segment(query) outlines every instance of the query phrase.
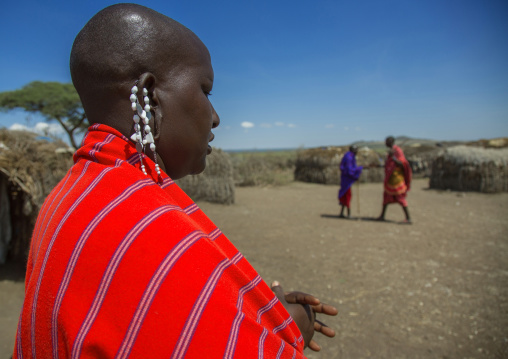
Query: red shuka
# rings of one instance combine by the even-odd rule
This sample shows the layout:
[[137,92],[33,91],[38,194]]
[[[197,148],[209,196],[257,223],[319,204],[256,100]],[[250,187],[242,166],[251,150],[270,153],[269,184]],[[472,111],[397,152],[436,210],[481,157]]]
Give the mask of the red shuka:
[[[392,148],[393,152],[393,156],[402,163],[403,176],[405,187],[404,192],[407,192],[410,188],[412,177],[412,171],[409,163],[405,157],[403,152],[401,148],[397,145],[393,145]],[[397,165],[393,159],[389,154],[386,159],[385,166],[385,177],[384,181],[385,189],[389,192],[396,190],[391,187],[388,183],[392,175],[397,168]]]
[[133,145],[117,131],[104,125],[95,125],[89,128],[82,147],[74,155],[75,164],[48,197],[41,209],[33,234],[27,267],[25,298],[19,322],[13,358],[99,358],[303,358],[303,338],[295,323],[271,290],[243,256],[186,194],[165,174],[157,178],[153,162],[143,155],[148,177],[140,171],[140,158]]
[[385,164],[384,194],[383,195],[383,206],[392,203],[398,203],[407,208],[407,203],[406,196],[408,191],[409,191],[412,178],[412,171],[409,163],[405,157],[401,148],[394,144],[392,147],[394,157],[402,163],[402,168],[398,167],[398,166],[389,153],[388,155]]
[[348,207],[346,208],[350,208],[350,204],[352,196],[352,193],[351,188],[348,188],[348,189],[343,196],[339,198],[339,203],[342,205]]

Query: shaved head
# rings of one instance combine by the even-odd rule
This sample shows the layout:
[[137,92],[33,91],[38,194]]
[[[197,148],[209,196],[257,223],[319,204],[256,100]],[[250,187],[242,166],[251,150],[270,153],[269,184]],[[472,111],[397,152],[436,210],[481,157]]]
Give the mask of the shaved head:
[[136,4],[117,4],[101,10],[85,25],[75,39],[71,53],[70,64],[72,79],[81,100],[90,124],[100,123],[116,129],[133,143],[132,134],[136,132],[131,101],[131,90],[135,84],[141,90],[136,93],[138,103],[149,104],[148,131],[153,134],[155,149],[147,146],[139,148],[151,159],[158,162],[161,169],[174,179],[202,172],[206,165],[206,156],[212,151],[209,142],[215,138],[211,130],[219,125],[220,120],[208,97],[213,87],[214,74],[208,49],[194,33],[176,21],[151,9]]
[[[77,36],[73,45],[70,58],[70,69],[73,82],[82,100],[85,111],[90,118],[101,97],[112,101],[112,94],[119,91],[120,87],[125,86],[130,88],[142,73],[149,72],[155,75],[162,82],[178,69],[180,63],[195,51],[196,44],[201,42],[194,33],[176,21],[151,9],[135,4],[116,4],[102,10],[93,17],[83,28]],[[90,122],[96,122],[92,117]]]

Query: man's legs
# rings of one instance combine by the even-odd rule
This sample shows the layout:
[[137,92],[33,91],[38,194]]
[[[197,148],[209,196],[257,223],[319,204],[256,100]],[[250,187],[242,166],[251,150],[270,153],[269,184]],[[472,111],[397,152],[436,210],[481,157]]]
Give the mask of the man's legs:
[[350,215],[350,210],[351,192],[351,188],[349,188],[345,194],[341,197],[340,196],[339,200],[341,207],[341,211],[339,217],[341,218],[345,218],[343,213],[346,206],[347,210],[347,216],[349,219]]
[[343,205],[341,205],[341,209],[339,217],[342,218],[346,218],[344,215],[344,208],[348,209],[347,210],[347,218],[349,218],[350,216],[350,207]]
[[407,223],[411,223],[411,221],[409,213],[408,208],[407,206],[404,206],[402,207],[406,217],[406,221]]
[[377,220],[382,221],[386,220],[385,219],[386,207],[387,209],[388,204],[383,204],[382,212],[380,216],[377,219]]

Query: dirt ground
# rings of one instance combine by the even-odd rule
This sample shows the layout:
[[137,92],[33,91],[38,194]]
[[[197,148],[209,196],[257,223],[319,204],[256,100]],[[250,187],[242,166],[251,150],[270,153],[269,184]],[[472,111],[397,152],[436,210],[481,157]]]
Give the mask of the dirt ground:
[[[396,205],[389,206],[387,213],[388,222],[382,223],[370,220],[379,214],[382,196],[381,184],[362,184],[353,188],[353,219],[338,219],[337,187],[293,182],[289,186],[262,188],[236,188],[236,205],[229,206],[199,203],[201,207],[245,255],[268,283],[278,279],[286,290],[300,290],[312,293],[339,309],[339,316],[326,319],[326,323],[336,329],[338,335],[332,339],[317,338],[323,349],[320,353],[307,352],[308,358],[508,358],[508,193],[491,195],[428,190],[428,180],[415,180],[408,198],[413,225],[399,224],[403,217],[402,209]],[[23,293],[22,278],[13,267],[0,267],[0,358],[9,358]]]

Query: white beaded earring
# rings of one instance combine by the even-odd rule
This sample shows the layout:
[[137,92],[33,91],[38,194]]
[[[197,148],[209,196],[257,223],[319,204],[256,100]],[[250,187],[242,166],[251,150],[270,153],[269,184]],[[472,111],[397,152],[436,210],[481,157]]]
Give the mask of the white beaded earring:
[[[130,100],[132,109],[135,113],[133,117],[135,133],[131,137],[132,141],[137,144],[135,145],[140,157],[141,168],[144,174],[147,175],[145,167],[143,163],[141,153],[145,151],[145,145],[148,145],[152,151],[154,156],[155,166],[156,171],[159,176],[161,175],[159,166],[157,162],[157,157],[155,151],[154,139],[148,122],[152,119],[151,108],[149,104],[148,92],[146,88],[143,88],[143,100],[145,104],[144,109],[140,104],[137,96],[138,88],[135,84],[131,90]],[[141,127],[143,124],[143,130]]]
[[131,137],[131,140],[136,144],[136,148],[138,152],[140,158],[141,168],[144,174],[147,175],[145,167],[143,163],[141,152],[143,152],[142,135],[141,131],[140,118],[141,113],[142,109],[137,98],[138,87],[136,85],[132,87],[130,96],[131,106],[132,109],[135,113],[133,117],[134,125],[134,133]]
[[153,134],[151,133],[151,129],[149,125],[149,122],[151,118],[151,108],[149,102],[148,92],[146,88],[143,88],[143,100],[145,104],[144,109],[141,115],[142,120],[143,118],[145,136],[142,142],[144,146],[149,144],[150,149],[153,153],[156,171],[159,177],[161,174],[159,166],[157,162],[157,156],[155,151],[156,147],[154,141]]

